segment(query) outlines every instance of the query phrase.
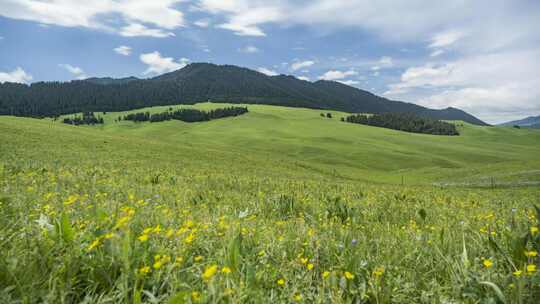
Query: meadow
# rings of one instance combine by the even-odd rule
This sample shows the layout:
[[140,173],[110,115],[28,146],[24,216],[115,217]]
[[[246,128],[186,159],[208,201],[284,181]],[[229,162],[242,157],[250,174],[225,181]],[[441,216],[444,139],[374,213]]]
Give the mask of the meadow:
[[[117,117],[129,112],[105,114],[103,126],[72,126],[48,119],[0,117],[0,303],[445,303],[537,303],[540,296],[539,256],[540,246],[540,195],[540,133],[536,130],[484,127],[457,122],[461,136],[450,137],[408,133],[340,122],[345,113],[331,111],[333,119],[321,118],[320,111],[248,104],[249,113],[238,117],[191,124],[175,121],[152,123],[114,122]],[[206,103],[194,106],[203,110],[223,105]],[[162,112],[169,107],[153,107],[142,111]]]

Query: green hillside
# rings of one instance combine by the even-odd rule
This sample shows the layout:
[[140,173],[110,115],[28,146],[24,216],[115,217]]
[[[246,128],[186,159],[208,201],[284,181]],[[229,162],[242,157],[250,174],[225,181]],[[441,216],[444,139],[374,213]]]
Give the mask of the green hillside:
[[[422,135],[341,122],[340,118],[348,113],[332,112],[333,119],[323,118],[318,110],[249,105],[249,114],[198,123],[172,121],[153,123],[114,122],[121,113],[106,113],[104,126],[74,126],[51,120],[0,116],[0,298],[2,303],[170,303],[488,303],[536,303],[540,295],[540,232],[540,158],[540,133],[536,130],[475,126],[458,122],[460,136]],[[208,109],[225,105],[204,103],[194,107]],[[169,107],[142,109],[160,113]]]
[[[113,122],[117,117],[129,112],[103,114],[105,126],[74,127],[45,120],[5,117],[0,118],[4,147],[21,147],[23,153],[31,153],[25,144],[13,144],[17,140],[27,140],[12,135],[24,129],[27,133],[26,137],[35,136],[38,145],[70,145],[73,149],[52,148],[48,153],[68,154],[72,158],[73,150],[97,155],[113,153],[124,160],[152,163],[156,166],[168,166],[177,164],[202,162],[204,166],[222,171],[237,170],[241,172],[253,171],[257,174],[269,174],[333,178],[386,183],[401,183],[402,177],[406,184],[454,183],[490,184],[492,179],[501,184],[535,183],[540,179],[540,158],[540,132],[494,127],[481,127],[463,123],[458,123],[461,136],[454,137],[414,134],[379,128],[344,123],[339,120],[347,113],[333,112],[333,119],[320,117],[320,111],[314,110],[258,105],[248,105],[250,112],[246,116],[201,123],[185,123],[177,121],[151,123]],[[194,106],[201,109],[222,108],[223,104],[202,103]],[[170,107],[154,107],[130,112],[147,111],[155,113],[165,111]],[[226,159],[224,167],[222,161],[215,160]],[[138,155],[147,155],[142,160]],[[95,146],[90,145],[94,142],[100,142]],[[39,138],[47,138],[44,143]]]

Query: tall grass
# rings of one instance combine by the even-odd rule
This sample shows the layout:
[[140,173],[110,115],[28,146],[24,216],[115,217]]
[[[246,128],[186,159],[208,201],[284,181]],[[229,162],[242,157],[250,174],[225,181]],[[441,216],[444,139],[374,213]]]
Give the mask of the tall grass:
[[160,177],[144,168],[99,167],[82,161],[77,167],[54,164],[37,167],[20,163],[2,163],[0,173],[2,194],[0,200],[0,298],[9,303],[213,303],[217,302],[416,303],[535,303],[540,295],[537,253],[539,249],[538,214],[531,203],[538,199],[536,189],[500,190],[453,190],[306,181],[223,176],[183,179],[172,169],[162,169]]

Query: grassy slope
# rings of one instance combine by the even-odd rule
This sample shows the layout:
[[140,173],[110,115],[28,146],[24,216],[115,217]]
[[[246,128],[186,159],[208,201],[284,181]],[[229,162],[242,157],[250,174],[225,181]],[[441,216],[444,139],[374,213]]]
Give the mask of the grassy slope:
[[[250,113],[241,117],[191,124],[174,121],[152,124],[148,123],[136,124],[129,122],[114,123],[115,118],[128,112],[105,114],[106,125],[102,127],[72,127],[55,125],[51,128],[63,128],[71,133],[91,129],[89,137],[112,136],[121,141],[145,141],[144,146],[150,150],[166,143],[168,148],[158,148],[159,153],[155,156],[164,160],[185,161],[202,157],[223,157],[228,159],[232,157],[249,162],[257,163],[260,168],[270,169],[285,165],[293,171],[285,173],[281,169],[279,174],[321,174],[327,176],[337,176],[347,179],[394,183],[400,183],[403,175],[406,183],[415,184],[434,182],[460,182],[487,183],[493,178],[499,182],[540,182],[540,159],[540,133],[535,130],[519,130],[506,128],[480,127],[464,124],[459,128],[462,135],[457,137],[435,136],[408,133],[372,127],[342,123],[338,120],[346,113],[334,112],[334,119],[321,118],[316,110],[298,109],[270,106],[249,105]],[[205,103],[196,105],[197,108],[208,109],[223,105]],[[165,111],[169,107],[156,107],[142,110],[153,112]],[[243,166],[235,164],[238,169],[245,170]]]
[[[94,156],[103,152],[136,161],[153,161],[162,165],[185,162],[229,170],[255,170],[257,175],[263,170],[280,175],[320,175],[355,180],[395,183],[401,182],[402,175],[408,185],[432,182],[462,182],[483,183],[494,177],[497,182],[536,182],[540,180],[540,162],[540,132],[533,130],[479,127],[465,124],[460,128],[461,136],[453,137],[414,134],[379,128],[343,123],[338,120],[346,113],[334,112],[334,119],[321,118],[316,110],[286,108],[282,107],[249,105],[250,113],[244,116],[201,123],[186,123],[175,121],[160,123],[149,123],[113,122],[116,117],[125,113],[108,113],[104,116],[106,125],[98,127],[74,127],[48,121],[7,117],[0,118],[4,148],[16,149],[18,145],[10,145],[15,140],[27,141],[14,135],[23,131],[39,145],[50,145],[49,150],[54,153],[54,145],[67,143],[73,145],[71,150],[62,150],[62,154],[85,153],[89,148]],[[206,103],[196,105],[197,108],[207,109],[223,105]],[[168,107],[142,109],[154,112],[165,111]],[[25,148],[23,153],[33,153]],[[254,169],[250,164],[258,164]]]
[[[217,303],[229,296],[231,303],[292,303],[356,303],[359,298],[370,300],[365,303],[495,303],[496,294],[484,281],[497,285],[508,303],[536,303],[540,293],[538,271],[525,275],[527,265],[538,266],[538,258],[525,258],[522,237],[539,224],[531,205],[538,204],[540,187],[529,187],[496,190],[380,185],[367,185],[346,179],[397,183],[404,171],[407,183],[418,182],[479,180],[483,176],[498,175],[501,180],[539,181],[539,131],[462,126],[462,137],[445,137],[411,134],[339,122],[340,112],[331,120],[320,117],[318,111],[264,106],[249,106],[250,113],[241,117],[191,124],[174,121],[153,124],[113,123],[117,113],[107,114],[107,125],[77,127],[50,121],[0,116],[0,236],[0,298],[9,303],[156,303],[166,303],[175,295],[194,303]],[[237,268],[230,274],[218,273],[209,281],[204,280],[203,273],[213,265]],[[156,254],[171,259],[157,268]],[[220,105],[201,104],[196,107],[208,108]],[[535,246],[540,246],[540,236],[536,233]],[[495,265],[485,267],[486,258]],[[146,274],[139,273],[145,266],[149,268]],[[524,273],[519,277],[514,274],[518,269]]]

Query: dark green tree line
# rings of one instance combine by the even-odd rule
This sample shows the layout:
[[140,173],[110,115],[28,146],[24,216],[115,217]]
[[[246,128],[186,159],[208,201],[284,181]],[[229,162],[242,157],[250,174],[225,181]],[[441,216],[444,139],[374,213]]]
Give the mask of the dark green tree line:
[[415,133],[431,134],[436,135],[460,135],[454,124],[427,118],[417,116],[410,113],[385,113],[383,114],[366,115],[358,114],[351,115],[345,118],[345,122],[361,124],[392,129],[397,130]]
[[88,125],[103,124],[104,122],[103,118],[101,117],[96,117],[94,113],[92,112],[84,112],[81,116],[77,115],[77,116],[70,118],[72,117],[65,118],[63,119],[63,123],[74,125]]
[[236,116],[244,114],[248,112],[247,107],[228,107],[226,108],[220,108],[207,111],[203,111],[195,109],[181,109],[174,111],[170,111],[159,113],[151,114],[148,112],[144,112],[132,113],[124,116],[123,120],[138,122],[150,121],[151,122],[158,122],[172,120],[178,120],[186,122],[194,122],[207,121],[220,118]]

